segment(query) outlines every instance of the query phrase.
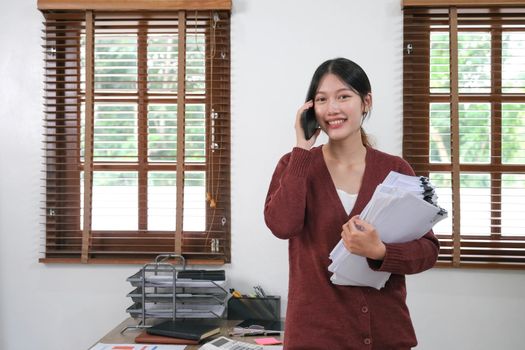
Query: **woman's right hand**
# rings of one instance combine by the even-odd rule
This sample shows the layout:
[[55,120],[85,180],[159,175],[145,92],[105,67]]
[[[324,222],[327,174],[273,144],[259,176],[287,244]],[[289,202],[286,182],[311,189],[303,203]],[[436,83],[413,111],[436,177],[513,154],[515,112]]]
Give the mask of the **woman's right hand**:
[[310,108],[314,108],[313,105],[314,105],[312,100],[309,100],[299,108],[296,117],[295,125],[296,137],[297,142],[296,143],[296,147],[302,148],[308,150],[309,150],[313,147],[320,132],[320,129],[316,130],[313,136],[308,140],[306,140],[304,131],[301,124],[301,117],[302,113]]

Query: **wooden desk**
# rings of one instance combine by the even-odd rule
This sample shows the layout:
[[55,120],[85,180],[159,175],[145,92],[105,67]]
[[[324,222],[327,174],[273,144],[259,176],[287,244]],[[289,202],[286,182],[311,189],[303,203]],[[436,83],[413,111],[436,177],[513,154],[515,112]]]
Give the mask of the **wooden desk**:
[[[135,328],[126,330],[124,333],[120,333],[123,329],[129,326],[134,326],[138,324],[138,320],[128,318],[122,322],[102,338],[99,341],[99,343],[112,344],[135,344],[134,340],[144,329]],[[240,321],[230,320],[224,320],[224,326],[221,327],[221,335],[229,337],[229,338],[246,342],[254,343],[254,338],[258,338],[253,336],[243,337],[233,337],[229,336],[230,330]],[[202,344],[199,345],[187,345],[185,349],[188,350],[197,350]],[[275,337],[282,340],[279,336]]]

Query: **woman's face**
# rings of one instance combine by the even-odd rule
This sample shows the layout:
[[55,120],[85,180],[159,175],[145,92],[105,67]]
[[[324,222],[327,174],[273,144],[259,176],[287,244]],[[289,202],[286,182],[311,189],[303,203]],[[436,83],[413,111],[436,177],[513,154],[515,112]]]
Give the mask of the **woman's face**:
[[363,113],[369,109],[371,99],[369,94],[365,99],[364,104],[359,95],[334,74],[328,73],[321,80],[316,94],[314,98],[314,106],[317,120],[322,130],[325,131],[329,138],[333,140],[342,140],[351,137],[360,137],[360,129]]

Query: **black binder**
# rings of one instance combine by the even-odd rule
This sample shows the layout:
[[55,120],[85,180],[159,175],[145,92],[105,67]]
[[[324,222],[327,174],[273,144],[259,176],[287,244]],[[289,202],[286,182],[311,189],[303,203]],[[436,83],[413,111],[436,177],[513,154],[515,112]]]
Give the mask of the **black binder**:
[[207,323],[198,321],[180,320],[169,320],[146,329],[148,334],[158,335],[199,341],[216,334],[220,333],[220,327],[215,323]]

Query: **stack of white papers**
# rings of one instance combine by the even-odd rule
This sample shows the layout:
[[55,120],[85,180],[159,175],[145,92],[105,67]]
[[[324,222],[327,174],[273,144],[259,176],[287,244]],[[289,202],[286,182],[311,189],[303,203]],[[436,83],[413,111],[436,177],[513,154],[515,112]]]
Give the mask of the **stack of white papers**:
[[[384,181],[376,189],[370,201],[360,214],[360,218],[372,224],[376,229],[382,241],[386,243],[402,243],[420,238],[424,235],[437,223],[447,217],[447,211],[437,206],[437,198],[434,188],[426,177],[410,176],[391,171]],[[327,270],[333,273],[331,279],[332,283],[340,285],[368,286],[380,289],[384,286],[391,273],[380,271],[373,271],[368,265],[366,258],[351,253],[344,247],[342,239],[335,247],[330,254],[331,263]]]

